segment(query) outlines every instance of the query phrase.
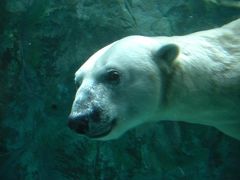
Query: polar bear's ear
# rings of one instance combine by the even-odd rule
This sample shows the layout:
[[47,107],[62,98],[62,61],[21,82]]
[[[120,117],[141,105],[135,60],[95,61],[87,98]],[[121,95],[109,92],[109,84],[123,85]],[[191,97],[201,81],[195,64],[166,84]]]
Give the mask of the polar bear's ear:
[[172,66],[173,62],[177,57],[179,53],[179,47],[175,44],[168,44],[166,45],[165,45],[158,50],[155,55],[155,61],[158,65],[158,66],[163,72],[168,73],[168,74],[172,72]]
[[[158,50],[156,55],[157,61],[163,61],[167,64],[166,65],[172,66],[171,65],[174,60],[175,60],[179,53],[179,47],[177,45],[173,44],[169,44],[165,45]],[[158,62],[160,63],[162,62]]]

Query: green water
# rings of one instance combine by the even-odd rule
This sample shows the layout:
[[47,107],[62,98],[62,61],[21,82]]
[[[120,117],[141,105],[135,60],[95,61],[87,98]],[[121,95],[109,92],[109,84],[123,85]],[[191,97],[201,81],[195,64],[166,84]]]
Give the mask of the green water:
[[67,118],[75,95],[74,74],[81,64],[95,51],[108,44],[125,36],[136,34],[150,36],[181,35],[216,27],[224,24],[240,17],[239,0],[221,0],[214,2],[203,0],[79,0],[0,0],[0,180],[129,180],[240,180],[240,142],[223,134],[215,129],[210,127],[183,123],[169,122],[150,124],[144,125],[130,131],[117,140],[105,142],[93,141],[72,132],[67,126]]

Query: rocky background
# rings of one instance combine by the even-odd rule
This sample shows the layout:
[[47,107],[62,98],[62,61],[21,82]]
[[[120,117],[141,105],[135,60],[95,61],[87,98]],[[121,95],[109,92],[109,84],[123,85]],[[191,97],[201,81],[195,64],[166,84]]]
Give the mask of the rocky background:
[[172,122],[165,122],[145,125],[129,132],[117,140],[106,142],[99,142],[91,141],[74,133],[67,128],[66,122],[75,92],[73,79],[74,73],[85,60],[95,51],[111,42],[128,35],[138,34],[151,36],[156,35],[181,35],[205,29],[213,28],[240,17],[240,9],[236,6],[226,6],[219,1],[205,0],[87,0],[0,0],[0,180],[7,180],[98,180],[176,180],[240,180],[240,142],[224,135],[213,128],[197,125]]

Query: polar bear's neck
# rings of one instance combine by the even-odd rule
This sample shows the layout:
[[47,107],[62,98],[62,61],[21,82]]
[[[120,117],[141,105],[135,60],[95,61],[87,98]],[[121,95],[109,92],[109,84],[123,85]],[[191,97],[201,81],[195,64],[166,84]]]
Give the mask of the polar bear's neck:
[[168,120],[177,120],[216,126],[214,125],[217,123],[223,123],[231,118],[234,123],[239,118],[239,114],[236,105],[239,105],[240,99],[240,51],[239,53],[240,38],[233,39],[231,33],[227,31],[221,31],[219,29],[203,32],[181,37],[174,37],[173,41],[180,46],[180,54],[175,63],[174,73],[172,76],[167,94],[167,101],[166,105],[163,105],[162,110],[158,116]]

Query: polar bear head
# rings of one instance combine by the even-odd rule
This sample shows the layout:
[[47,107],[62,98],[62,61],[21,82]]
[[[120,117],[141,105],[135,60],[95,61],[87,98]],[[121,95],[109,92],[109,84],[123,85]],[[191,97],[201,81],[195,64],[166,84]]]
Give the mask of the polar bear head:
[[151,121],[155,114],[159,109],[163,100],[164,92],[164,83],[166,76],[170,73],[171,65],[178,54],[178,46],[173,44],[162,44],[153,38],[138,36],[130,36],[115,42],[103,48],[90,57],[75,73],[75,81],[77,85],[77,91],[68,122],[70,128],[81,134],[94,139],[107,140],[117,138],[128,130],[140,124]]

